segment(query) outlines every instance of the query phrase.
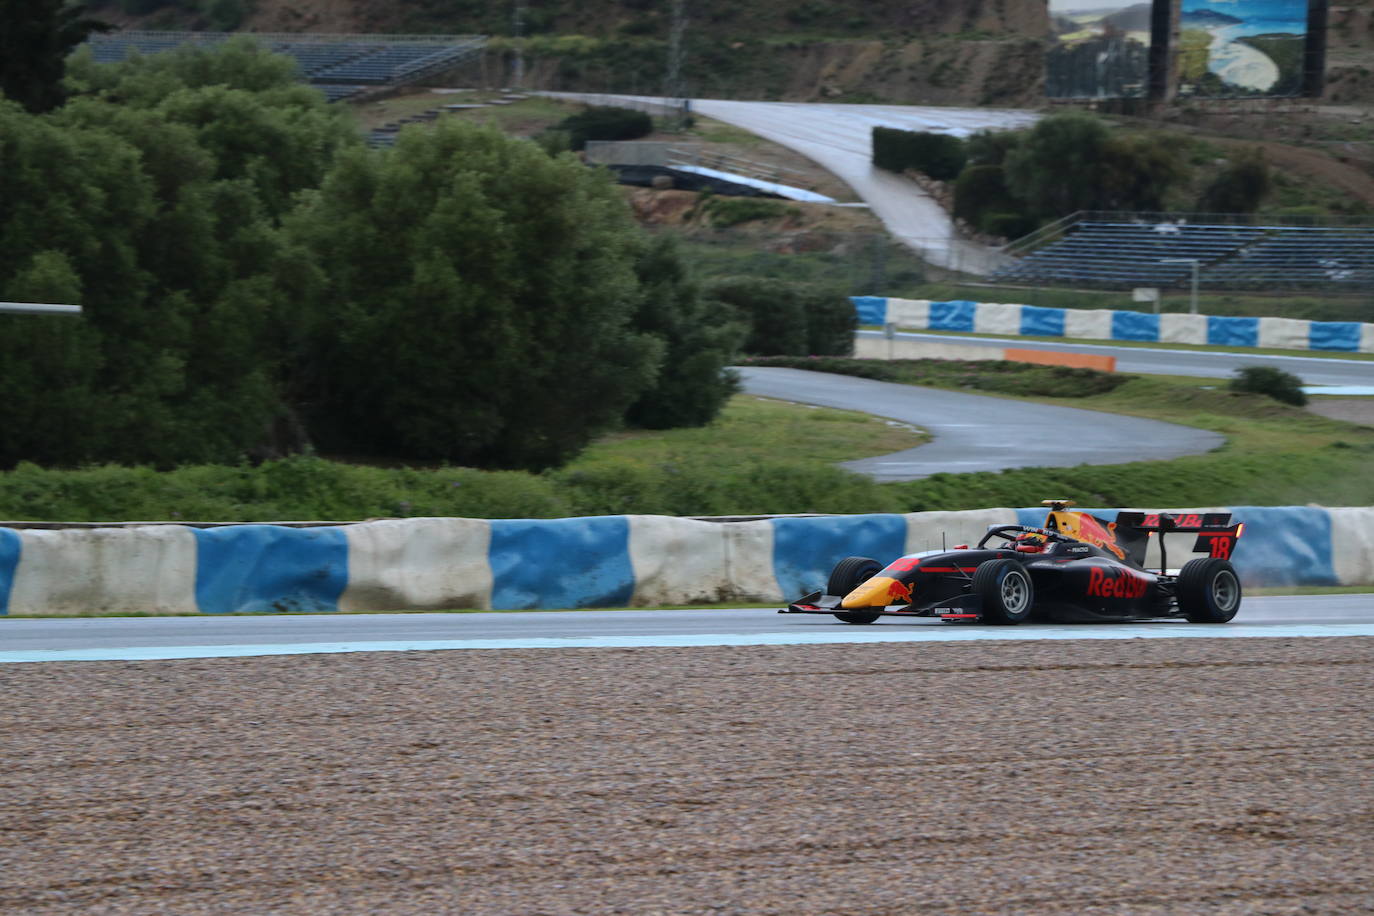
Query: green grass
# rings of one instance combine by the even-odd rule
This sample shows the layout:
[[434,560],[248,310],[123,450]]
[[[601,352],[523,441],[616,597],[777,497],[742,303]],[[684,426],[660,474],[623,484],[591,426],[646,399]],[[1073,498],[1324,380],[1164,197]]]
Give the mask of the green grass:
[[[997,473],[939,474],[920,481],[881,484],[835,467],[836,462],[897,451],[924,441],[917,430],[860,415],[737,396],[719,421],[703,429],[620,433],[603,438],[567,467],[541,474],[481,471],[468,468],[381,468],[306,458],[231,467],[190,467],[163,473],[144,468],[99,467],[59,472],[26,465],[0,475],[0,519],[44,521],[189,520],[201,521],[352,520],[381,517],[443,516],[484,518],[551,517],[632,513],[691,516],[890,512],[1035,505],[1048,494],[1090,505],[1374,505],[1374,429],[1327,419],[1261,396],[1232,393],[1208,380],[1158,377],[1112,377],[1118,386],[1082,397],[1040,397],[1032,400],[1143,416],[1210,429],[1224,436],[1227,444],[1212,453],[1167,461],[1020,469]],[[1059,373],[1047,367],[1025,367],[1019,376],[991,362],[938,366],[909,376],[922,384],[985,392],[1029,389],[1081,393],[1094,387],[1080,383],[1059,386]],[[889,374],[895,367],[876,361],[870,371]],[[807,365],[816,369],[838,361],[816,360]],[[1129,459],[1132,443],[1124,442],[1121,457]]]
[[793,511],[775,506],[804,505],[800,511],[878,511],[882,499],[875,483],[832,467],[836,462],[909,448],[926,441],[924,434],[908,426],[862,414],[809,407],[739,395],[710,427],[653,432],[625,432],[603,437],[567,467],[542,474],[452,467],[386,468],[300,457],[250,466],[192,466],[169,471],[112,466],[67,470],[45,469],[27,463],[0,475],[0,518],[11,521],[216,521],[357,520],[386,517],[542,518],[629,512],[675,515],[758,514]]

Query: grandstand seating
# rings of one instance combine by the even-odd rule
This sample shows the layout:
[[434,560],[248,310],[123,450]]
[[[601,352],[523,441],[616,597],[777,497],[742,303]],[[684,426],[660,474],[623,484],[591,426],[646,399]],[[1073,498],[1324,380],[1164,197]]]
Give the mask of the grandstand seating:
[[1217,288],[1332,288],[1368,289],[1374,286],[1374,227],[1319,228],[1287,226],[1209,224],[1178,221],[1146,221],[1083,219],[1072,225],[1056,241],[1038,248],[990,276],[990,281],[1047,285],[1077,285],[1115,288],[1184,286],[1192,281],[1193,264],[1169,261],[1197,260],[1199,285]]
[[[290,56],[298,62],[303,79],[321,89],[332,102],[375,86],[403,84],[458,63],[478,53],[485,42],[480,36],[406,36],[266,35],[247,33],[273,52]],[[117,62],[135,54],[152,55],[188,44],[205,47],[214,46],[232,37],[232,33],[164,32],[119,32],[93,35],[88,41],[97,62]]]

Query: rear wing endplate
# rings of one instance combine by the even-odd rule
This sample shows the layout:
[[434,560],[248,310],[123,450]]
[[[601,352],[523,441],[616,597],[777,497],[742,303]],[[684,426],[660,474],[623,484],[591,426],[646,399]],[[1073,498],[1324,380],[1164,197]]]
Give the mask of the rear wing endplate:
[[1230,559],[1236,543],[1244,529],[1243,523],[1231,524],[1232,513],[1160,513],[1122,512],[1117,515],[1117,527],[1130,527],[1140,531],[1157,532],[1161,535],[1172,532],[1194,533],[1198,535],[1193,547],[1194,552],[1205,552],[1211,557]]

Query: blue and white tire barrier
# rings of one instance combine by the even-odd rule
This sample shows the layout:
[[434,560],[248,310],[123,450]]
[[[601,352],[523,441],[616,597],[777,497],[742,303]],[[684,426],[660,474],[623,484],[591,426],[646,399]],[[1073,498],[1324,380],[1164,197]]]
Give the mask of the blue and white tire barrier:
[[[998,510],[778,518],[728,523],[653,516],[613,516],[546,520],[408,519],[311,528],[243,524],[204,530],[172,525],[98,529],[0,530],[0,614],[320,612],[382,610],[646,607],[716,603],[778,603],[824,586],[831,568],[842,557],[859,554],[886,562],[904,553],[976,542],[990,524],[1041,524],[1044,509]],[[1252,585],[1374,585],[1374,508],[1240,507],[1231,509],[1247,527],[1233,558],[1245,582]],[[1176,568],[1191,557],[1192,536],[1170,537],[1169,566]],[[1158,539],[1153,539],[1148,564],[1158,565]]]
[[949,331],[1010,336],[1029,336],[1361,353],[1374,353],[1374,324],[1354,322],[1327,322],[1292,319],[1144,313],[1130,311],[1047,308],[1027,305],[960,301],[943,302],[879,297],[851,297],[861,325],[893,324],[899,329]]

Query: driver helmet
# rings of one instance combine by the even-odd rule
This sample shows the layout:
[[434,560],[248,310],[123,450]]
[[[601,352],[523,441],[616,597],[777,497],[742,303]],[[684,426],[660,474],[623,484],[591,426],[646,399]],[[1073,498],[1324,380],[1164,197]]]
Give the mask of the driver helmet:
[[1018,536],[1015,541],[1015,551],[1023,553],[1040,553],[1045,551],[1047,539],[1043,534],[1027,532]]

